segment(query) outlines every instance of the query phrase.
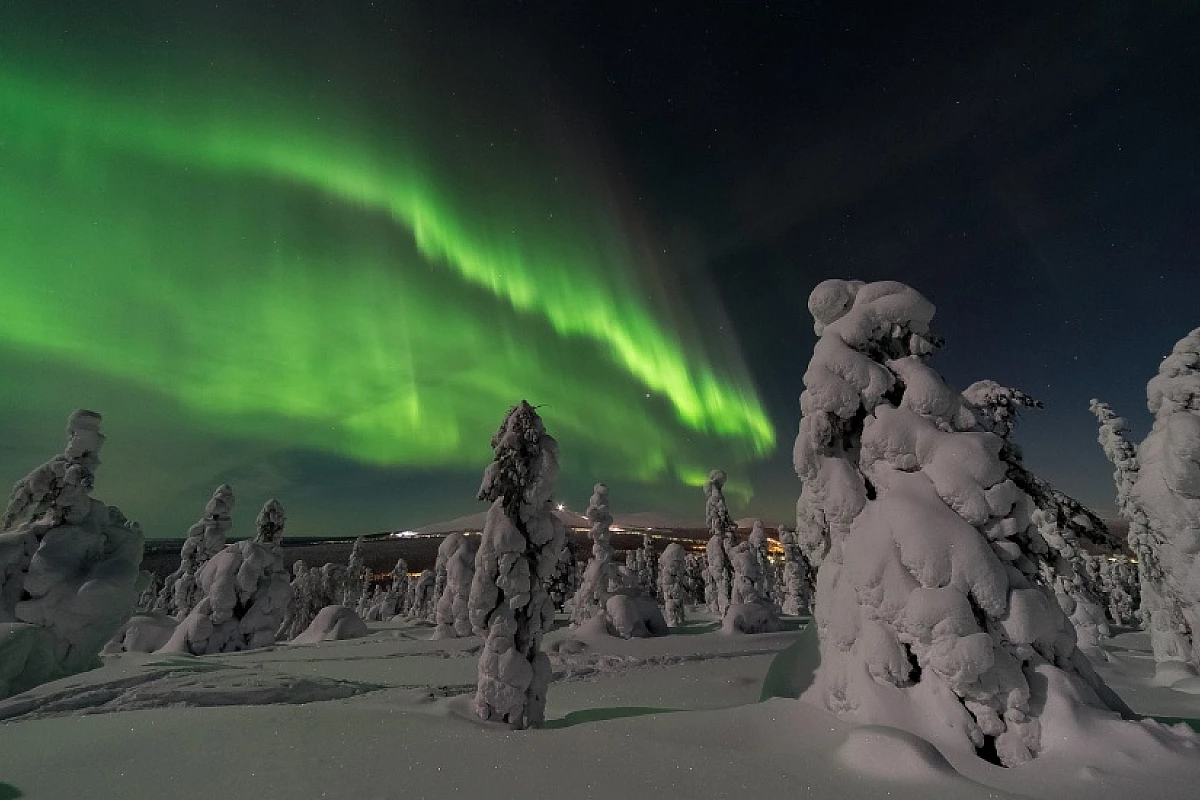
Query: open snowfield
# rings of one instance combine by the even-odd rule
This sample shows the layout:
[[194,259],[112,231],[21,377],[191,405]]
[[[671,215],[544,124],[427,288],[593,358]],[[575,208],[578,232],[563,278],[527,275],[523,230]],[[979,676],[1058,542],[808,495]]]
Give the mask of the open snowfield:
[[[937,797],[1194,798],[1200,781],[1200,744],[1193,760],[1142,764],[1136,747],[1100,748],[1093,742],[1056,741],[1036,762],[1007,770],[976,759],[953,765],[931,745],[907,733],[880,727],[855,728],[799,700],[766,695],[792,693],[815,660],[815,638],[804,634],[802,620],[790,620],[786,632],[750,636],[721,634],[711,621],[694,622],[669,637],[626,641],[609,637],[580,639],[563,626],[545,637],[555,670],[544,729],[517,732],[475,720],[470,708],[479,638],[429,642],[431,626],[375,624],[368,638],[203,657],[126,654],[110,658],[103,668],[45,685],[0,703],[0,797],[61,798],[259,798],[530,797]],[[1139,712],[1200,721],[1200,695],[1151,685],[1153,663],[1144,633],[1123,633],[1106,645],[1111,660],[1099,666],[1107,681]]]

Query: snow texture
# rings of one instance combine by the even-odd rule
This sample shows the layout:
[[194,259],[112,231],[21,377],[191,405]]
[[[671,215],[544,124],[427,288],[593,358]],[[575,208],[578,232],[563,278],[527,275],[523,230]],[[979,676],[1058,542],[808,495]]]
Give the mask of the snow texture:
[[491,443],[495,458],[484,474],[478,497],[491,502],[475,564],[475,575],[470,596],[470,618],[473,628],[487,635],[478,663],[478,684],[473,708],[480,719],[504,721],[516,729],[542,725],[547,689],[552,676],[549,660],[541,650],[542,634],[553,626],[554,613],[547,589],[565,539],[565,529],[553,512],[551,501],[559,471],[557,443],[546,431],[536,411],[524,400],[509,411]]
[[65,450],[15,484],[4,518],[4,532],[0,533],[0,698],[38,684],[98,666],[100,650],[129,617],[136,598],[135,586],[143,553],[142,530],[116,509],[90,497],[105,436],[100,431],[101,416],[93,411],[77,410],[69,417]]
[[285,519],[282,507],[276,500],[268,500],[258,516],[256,538],[230,544],[210,560],[198,577],[205,597],[178,626],[162,652],[186,652],[195,655],[240,651],[268,646],[274,642],[292,597],[289,573],[284,564],[280,545]]
[[1135,452],[1125,436],[1124,422],[1107,405],[1093,400],[1091,408],[1101,422],[1100,442],[1116,468],[1119,512],[1130,522],[1130,543],[1138,558],[1143,614],[1150,628],[1154,653],[1164,680],[1177,676],[1195,676],[1200,669],[1200,328],[1178,341],[1147,386],[1147,405],[1155,420],[1150,432]]
[[[924,363],[939,342],[929,331],[934,305],[904,283],[829,280],[817,286],[808,300],[819,338],[806,374],[793,462],[804,484],[797,509],[799,544],[818,568],[815,608],[822,662],[805,698],[857,723],[893,725],[923,736],[947,752],[972,753],[1011,767],[1035,758],[1045,749],[1040,715],[1051,699],[1068,704],[1075,720],[1115,718],[1129,710],[1102,682],[1076,644],[1074,630],[1045,581],[1046,544],[1033,519],[1034,500],[1008,476],[1010,465],[1001,458],[1004,438],[983,429],[964,400]],[[919,703],[926,725],[905,710]],[[1062,685],[1070,687],[1070,698],[1054,695]]]

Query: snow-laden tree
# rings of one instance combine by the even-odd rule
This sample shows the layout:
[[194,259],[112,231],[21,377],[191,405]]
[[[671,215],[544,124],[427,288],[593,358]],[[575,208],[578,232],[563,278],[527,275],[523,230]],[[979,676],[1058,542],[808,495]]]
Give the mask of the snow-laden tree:
[[638,577],[638,583],[651,597],[655,597],[657,593],[658,573],[658,555],[648,534],[643,534],[641,547],[635,553],[635,567]]
[[559,554],[555,568],[549,584],[549,591],[552,603],[557,612],[565,611],[570,600],[577,592],[581,584],[581,575],[570,536],[568,535]]
[[[472,631],[469,615],[469,600],[474,574],[474,564],[478,540],[459,534],[448,547],[444,564],[445,578],[443,591],[436,604],[436,627],[433,638],[442,639],[471,636]],[[449,535],[442,544],[452,540]]]
[[142,575],[148,575],[135,603],[135,609],[140,612],[148,612],[154,609],[163,586],[163,581],[158,574],[142,570]]
[[557,443],[547,432],[537,412],[525,400],[510,410],[491,442],[495,458],[485,472],[478,497],[491,502],[476,561],[476,571],[470,599],[470,619],[475,630],[487,633],[479,661],[475,711],[484,720],[503,720],[518,729],[542,724],[546,693],[552,675],[549,660],[540,648],[543,633],[552,627],[554,612],[545,586],[553,572],[566,535],[562,524],[553,513],[550,502],[559,472]]
[[572,609],[572,625],[576,627],[604,612],[607,601],[619,584],[619,574],[614,559],[614,551],[610,542],[610,529],[613,519],[610,510],[607,484],[596,483],[585,514],[591,523],[592,557],[585,568],[580,586],[574,598]]
[[367,590],[368,571],[363,551],[364,539],[360,535],[353,543],[348,562],[343,595],[340,599],[340,604],[353,609],[357,607],[363,595]]
[[435,595],[436,579],[434,570],[426,569],[421,572],[416,581],[412,582],[412,596],[409,603],[409,616],[415,619],[433,621],[436,611],[436,603],[437,599]]
[[684,587],[686,568],[686,552],[680,544],[672,541],[664,550],[659,560],[659,592],[665,607],[665,622],[672,627],[681,626],[685,621],[685,608],[687,597]]
[[768,602],[778,606],[778,601],[774,577],[774,571],[769,554],[769,542],[765,527],[761,519],[755,519],[752,524],[752,529],[748,539],[749,545],[758,563],[758,569],[761,576],[760,581],[757,587],[759,595]]
[[1136,567],[1125,559],[1116,557],[1112,560],[1100,558],[1100,575],[1108,605],[1109,618],[1117,625],[1130,626],[1138,623],[1137,611],[1138,607],[1138,580]]
[[1098,598],[1099,586],[1089,578],[1086,553],[1081,546],[1081,540],[1088,539],[1098,543],[1111,544],[1111,538],[1102,520],[1080,503],[1031,473],[1025,466],[1021,452],[1012,437],[1021,409],[1043,407],[1040,402],[1020,390],[1004,386],[993,380],[975,382],[962,393],[965,404],[974,414],[981,428],[1002,438],[999,457],[1007,466],[1008,477],[1028,495],[1033,505],[1031,518],[1046,546],[1034,539],[1035,550],[1043,559],[1040,564],[1044,584],[1053,587],[1057,601],[1074,626],[1078,645],[1098,657],[1104,657],[1100,649],[1100,640],[1110,635],[1102,604]]
[[407,612],[406,606],[410,579],[408,573],[408,565],[405,559],[399,558],[391,573],[391,580],[381,600],[369,613],[368,619],[386,621],[397,615]]
[[764,580],[758,554],[749,542],[741,542],[733,547],[730,553],[730,560],[734,573],[731,591],[730,603],[722,622],[722,629],[727,632],[736,632],[750,634],[775,632],[782,629],[776,607],[761,591]]
[[983,430],[961,396],[925,363],[938,342],[928,329],[935,307],[914,289],[896,282],[863,283],[834,280],[819,284],[808,299],[819,339],[804,378],[801,422],[793,457],[804,486],[797,510],[800,545],[818,567],[815,611],[822,662],[805,697],[848,719],[909,729],[949,750],[976,753],[1009,766],[1028,761],[1043,751],[1040,716],[1053,696],[1053,707],[1072,709],[1065,725],[1129,710],[1102,682],[1075,643],[1074,631],[1041,573],[1047,546],[1033,520],[1033,499],[1008,475],[1009,465],[1001,457],[1004,438]]
[[784,552],[783,590],[782,613],[793,616],[810,613],[813,590],[809,568],[802,551],[796,540],[795,532],[782,524],[779,528],[780,543]]
[[197,577],[208,561],[225,547],[228,532],[231,527],[234,496],[232,488],[225,483],[217,487],[205,507],[203,516],[189,528],[180,552],[180,567],[167,578],[155,607],[179,619],[186,616],[203,598]]
[[1148,408],[1155,418],[1150,433],[1135,450],[1126,438],[1123,421],[1105,404],[1093,400],[1092,409],[1101,422],[1101,443],[1116,469],[1119,511],[1130,524],[1129,542],[1138,558],[1141,599],[1150,632],[1160,680],[1164,682],[1200,672],[1200,327],[1178,341],[1147,386]]
[[273,643],[292,597],[289,571],[284,564],[281,545],[285,519],[282,506],[273,498],[264,505],[256,520],[257,532],[255,538],[230,544],[209,560],[198,578],[205,597],[180,624],[163,651],[168,652],[189,652],[195,655],[238,651],[263,647]]
[[706,521],[711,535],[707,545],[708,571],[706,578],[706,595],[709,611],[724,617],[729,606],[733,579],[733,569],[730,558],[737,526],[728,511],[722,488],[728,478],[723,470],[712,470],[704,487],[706,498]]
[[303,560],[298,560],[293,563],[291,580],[292,594],[276,637],[284,641],[293,639],[308,628],[315,617],[313,591],[319,589],[319,579]]
[[101,417],[96,411],[76,410],[68,419],[66,449],[15,484],[4,517],[4,530],[0,535],[0,699],[53,679],[99,666],[99,652],[130,615],[136,598],[135,586],[143,553],[143,536],[137,524],[127,520],[120,510],[90,497],[104,437],[100,429]]
[[706,555],[688,552],[685,559],[685,590],[687,594],[687,603],[692,604],[702,604],[706,602],[705,586],[707,571],[707,559]]

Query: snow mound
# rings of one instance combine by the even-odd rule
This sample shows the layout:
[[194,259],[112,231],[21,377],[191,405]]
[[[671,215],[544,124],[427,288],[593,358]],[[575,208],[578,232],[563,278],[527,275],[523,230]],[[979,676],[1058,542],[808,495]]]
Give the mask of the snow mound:
[[365,637],[370,632],[365,622],[351,608],[340,605],[330,605],[322,609],[307,629],[298,636],[291,640],[290,644],[313,644],[325,641],[332,641]]
[[606,606],[609,633],[625,639],[664,636],[668,634],[668,627],[659,606],[651,599],[640,594],[632,594],[626,589],[608,599]]
[[131,652],[149,653],[159,650],[169,641],[179,623],[177,619],[160,610],[134,615],[115,634],[103,650],[104,654]]

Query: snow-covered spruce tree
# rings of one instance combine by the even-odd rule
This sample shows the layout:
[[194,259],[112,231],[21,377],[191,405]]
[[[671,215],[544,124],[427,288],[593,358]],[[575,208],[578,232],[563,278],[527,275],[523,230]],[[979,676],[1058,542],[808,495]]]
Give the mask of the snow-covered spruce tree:
[[[469,616],[469,597],[474,576],[474,563],[478,541],[459,534],[451,541],[452,533],[442,544],[453,541],[448,547],[444,565],[445,575],[443,592],[436,602],[436,627],[433,639],[442,639],[471,636],[472,632]],[[439,548],[439,562],[442,554]]]
[[[399,558],[391,573],[391,581],[378,608],[378,619],[386,621],[397,615],[405,613],[409,585],[408,564],[404,558]],[[372,619],[376,616],[373,612]]]
[[809,614],[813,590],[809,569],[803,553],[796,540],[795,532],[782,524],[779,528],[780,542],[784,552],[783,590],[782,613],[791,616]]
[[363,548],[364,539],[360,535],[353,543],[352,548],[348,561],[344,592],[339,604],[352,608],[356,608],[363,594],[367,589],[367,570]]
[[686,554],[685,563],[686,576],[685,589],[688,594],[687,603],[692,604],[704,604],[706,600],[705,587],[707,571],[707,556],[690,552]]
[[409,605],[408,616],[419,620],[434,621],[436,610],[436,598],[435,594],[436,578],[434,570],[426,569],[421,572],[416,581],[412,583],[412,595]]
[[596,483],[586,513],[591,524],[592,556],[583,573],[581,585],[574,598],[572,610],[572,625],[576,627],[605,611],[607,601],[619,583],[617,567],[614,561],[614,551],[610,542],[610,529],[613,519],[610,510],[607,484]]
[[709,611],[723,617],[728,609],[732,590],[733,572],[730,556],[737,527],[729,513],[723,493],[723,487],[727,479],[725,471],[717,469],[711,472],[704,487],[706,498],[706,520],[711,536],[707,545],[708,573],[706,580],[706,594]]
[[180,552],[180,567],[166,579],[155,607],[182,620],[199,602],[202,598],[197,576],[211,558],[225,547],[228,532],[231,527],[234,496],[232,488],[225,483],[216,488],[206,505],[203,516],[189,528]]
[[1043,750],[1040,715],[1053,695],[1055,708],[1071,708],[1071,717],[1055,724],[1077,724],[1090,715],[1110,716],[1129,710],[1101,681],[1075,643],[1074,631],[1041,576],[1046,546],[1032,520],[1034,502],[1010,477],[1000,454],[1005,440],[982,430],[960,396],[924,363],[937,344],[929,329],[935,307],[912,288],[896,282],[863,283],[832,280],[819,284],[808,299],[819,339],[805,376],[800,429],[794,449],[795,466],[804,483],[797,511],[801,547],[819,563],[815,609],[822,661],[805,698],[851,720],[908,729],[951,751],[979,754],[1008,766],[1031,760]]
[[758,554],[749,542],[742,542],[733,547],[730,558],[734,573],[729,606],[722,622],[722,630],[728,633],[735,632],[749,634],[776,632],[782,629],[775,605],[762,594],[760,589],[764,581]]
[[775,574],[769,555],[769,542],[762,520],[754,519],[748,541],[750,547],[756,558],[761,578],[757,587],[759,595],[768,602],[778,605],[778,601],[774,578]]
[[564,545],[559,555],[548,589],[556,612],[562,612],[566,610],[568,604],[580,587],[581,577],[570,535],[564,540]]
[[159,594],[163,586],[163,580],[155,573],[146,573],[150,576],[139,595],[135,607],[136,611],[144,613],[153,610],[157,602]]
[[491,442],[495,458],[485,472],[478,497],[491,502],[476,561],[476,570],[470,598],[470,620],[475,630],[487,633],[479,661],[475,711],[482,720],[503,720],[517,729],[538,725],[543,721],[546,691],[552,676],[549,660],[540,649],[542,635],[553,624],[553,609],[545,586],[554,569],[566,535],[562,524],[552,512],[550,502],[559,471],[557,443],[546,431],[536,411],[525,400],[510,410]]
[[286,514],[279,502],[272,499],[264,505],[256,520],[257,532],[255,538],[230,544],[212,558],[200,573],[199,581],[205,597],[178,626],[162,652],[189,652],[195,655],[239,651],[267,646],[273,643],[292,597],[290,574],[284,565],[281,544]]
[[635,559],[639,585],[646,590],[650,597],[657,597],[658,581],[658,555],[648,534],[643,534],[642,547],[637,550]]
[[665,619],[667,624],[672,627],[684,625],[686,597],[684,586],[686,567],[686,553],[680,544],[672,541],[665,549],[659,560],[659,592],[665,607]]
[[1155,418],[1150,432],[1135,452],[1125,437],[1123,424],[1107,405],[1093,401],[1092,408],[1101,422],[1101,442],[1117,470],[1118,510],[1130,523],[1129,541],[1138,559],[1143,617],[1147,616],[1160,680],[1164,682],[1200,672],[1200,327],[1178,341],[1147,386],[1148,408]]
[[1030,497],[1034,507],[1031,518],[1047,547],[1035,539],[1033,545],[1043,560],[1040,564],[1044,584],[1053,587],[1057,601],[1074,626],[1078,645],[1097,657],[1104,658],[1099,642],[1110,635],[1102,604],[1098,598],[1099,588],[1089,577],[1086,552],[1080,546],[1081,539],[1111,545],[1111,538],[1102,520],[1080,503],[1033,474],[1025,467],[1021,450],[1011,438],[1022,408],[1042,408],[1041,403],[1022,391],[985,380],[974,383],[961,394],[983,430],[996,434],[1003,440],[999,455],[1007,467],[1007,476]]
[[99,652],[132,612],[143,549],[142,530],[116,509],[90,497],[104,437],[100,430],[101,416],[94,411],[76,410],[68,419],[66,449],[15,484],[4,517],[4,532],[0,533],[0,699],[44,682],[99,666]]
[[312,610],[313,600],[310,593],[317,588],[307,564],[304,560],[297,560],[292,566],[292,595],[277,633],[277,638],[285,641],[293,639],[305,630],[316,615]]
[[1135,567],[1126,561],[1102,559],[1100,570],[1107,600],[1109,617],[1116,625],[1129,626],[1137,624],[1137,576]]

